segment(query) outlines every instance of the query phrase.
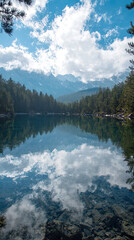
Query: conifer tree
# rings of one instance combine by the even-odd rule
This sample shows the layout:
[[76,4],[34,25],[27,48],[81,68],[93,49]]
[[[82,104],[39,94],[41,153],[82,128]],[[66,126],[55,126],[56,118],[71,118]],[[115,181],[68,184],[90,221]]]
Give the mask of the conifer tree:
[[[23,18],[25,16],[25,12],[23,11],[21,11],[13,6],[13,0],[0,0],[0,13],[1,29],[1,33],[3,29],[7,34],[11,35],[11,34],[13,30],[14,17],[15,18]],[[27,5],[31,5],[32,1],[33,0],[16,0],[20,3],[23,3]]]
[[[131,42],[127,45],[129,45],[129,49],[127,49],[127,52],[132,55],[134,55],[134,43],[132,42]],[[134,35],[134,26],[132,22],[130,22],[131,26],[131,27],[132,28],[128,29],[128,33]],[[125,6],[130,10],[133,8],[134,8],[134,0],[129,4]],[[130,60],[130,64],[131,62],[132,66],[130,66],[130,68],[132,71],[133,73],[134,71],[134,60],[132,60],[134,59]]]

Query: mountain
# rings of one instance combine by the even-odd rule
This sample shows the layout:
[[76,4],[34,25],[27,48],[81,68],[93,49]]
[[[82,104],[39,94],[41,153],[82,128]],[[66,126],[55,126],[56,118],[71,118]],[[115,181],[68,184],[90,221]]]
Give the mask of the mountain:
[[83,98],[83,97],[90,96],[98,92],[99,90],[99,88],[97,87],[89,89],[79,91],[72,94],[70,94],[58,97],[56,100],[59,102],[65,103],[69,103],[77,101],[81,101],[79,100]]
[[126,73],[123,74],[117,77],[114,77],[110,79],[103,79],[86,83],[81,82],[79,77],[77,78],[70,74],[64,75],[53,76],[52,74],[48,75],[43,75],[45,74],[41,73],[30,72],[18,69],[8,70],[8,71],[3,68],[0,68],[0,73],[3,77],[4,78],[8,80],[10,77],[16,82],[18,82],[25,85],[27,89],[33,90],[34,89],[39,92],[41,91],[45,94],[46,92],[48,95],[52,94],[57,99],[60,95],[61,96],[73,93],[79,91],[89,89],[96,87],[100,87],[104,88],[107,87],[111,87],[118,83],[118,82],[123,81],[126,79]]
[[[66,79],[66,75],[62,77],[63,76],[56,77],[51,74],[49,75],[45,75],[41,73],[29,72],[18,69],[10,70],[8,71],[3,68],[0,68],[0,73],[2,76],[4,78],[8,80],[10,78],[16,82],[18,82],[25,85],[27,89],[33,90],[34,89],[38,92],[42,91],[45,95],[46,92],[48,95],[52,94],[55,98],[66,94],[73,93],[75,88],[77,91],[81,89],[85,88],[85,84],[79,81],[75,78],[75,82],[74,79],[72,83],[70,75],[70,82],[68,79],[69,76],[68,75]],[[72,78],[74,78],[73,75]]]

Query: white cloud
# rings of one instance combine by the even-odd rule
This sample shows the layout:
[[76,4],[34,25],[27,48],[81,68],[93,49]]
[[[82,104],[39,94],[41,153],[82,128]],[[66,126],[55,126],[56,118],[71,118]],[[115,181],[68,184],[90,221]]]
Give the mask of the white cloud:
[[22,24],[20,24],[20,21],[16,23],[16,27],[18,28],[22,28],[23,26],[23,25],[32,29],[34,30],[32,31],[40,30],[41,32],[46,25],[47,23],[48,16],[43,17],[42,21],[37,18],[38,13],[42,12],[46,7],[48,0],[33,0],[31,5],[30,6],[26,6],[28,5],[21,3],[21,5],[18,1],[14,0],[13,3],[16,8],[20,10],[25,12],[25,17],[21,19]]
[[27,70],[32,71],[33,69],[37,69],[37,63],[35,59],[34,58],[31,53],[29,53],[27,48],[21,45],[17,45],[17,40],[15,40],[10,47],[5,47],[0,46],[0,66],[8,70],[11,69],[17,68],[21,68],[23,70]]
[[99,23],[101,20],[105,20],[103,21],[111,23],[111,20],[112,16],[107,16],[107,14],[105,13],[100,15],[99,16],[96,12],[94,16],[96,22]]
[[36,17],[38,12],[40,12],[45,8],[48,1],[49,0],[33,0],[31,5],[30,6],[26,6],[28,5],[21,3],[20,5],[19,1],[13,0],[13,6],[20,10],[24,10],[26,15],[25,18],[24,22],[25,21],[26,21],[30,20],[35,17]]
[[117,12],[117,13],[119,16],[122,12],[122,8],[120,6],[120,8]]
[[106,33],[105,37],[107,38],[112,36],[113,35],[117,35],[118,33],[117,27],[115,28],[110,30]]
[[[41,43],[47,46],[45,50],[44,48],[37,49],[34,56],[21,46],[16,44],[6,48],[0,47],[0,67],[3,67],[7,69],[18,68],[29,71],[43,72],[45,74],[51,73],[57,75],[71,74],[77,77],[81,77],[84,82],[96,80],[96,79],[100,80],[104,78],[110,78],[115,75],[117,76],[128,69],[130,56],[126,53],[125,49],[128,48],[128,42],[134,41],[134,37],[132,38],[116,39],[104,49],[98,44],[102,37],[98,31],[92,32],[85,29],[87,20],[91,21],[91,14],[95,14],[94,8],[90,1],[84,0],[80,3],[70,7],[66,6],[61,15],[55,17],[55,18],[48,30],[44,31],[44,26],[47,26],[48,16],[46,16],[39,22],[29,21],[30,17],[35,16],[37,11],[41,11],[46,3],[48,1],[41,1],[35,1],[34,7],[29,14],[27,25],[34,29],[30,34]],[[116,33],[117,29],[112,29],[106,34],[105,38],[112,35]],[[99,22],[101,19],[97,18]]]
[[[123,41],[118,40],[118,43],[122,45],[122,49],[119,45],[118,52],[118,56],[116,56],[116,50],[109,45],[109,49],[104,50],[100,48],[98,40],[102,38],[98,31],[97,34],[84,30],[86,21],[90,19],[90,15],[95,10],[93,9],[90,1],[86,2],[82,5],[77,5],[77,7],[66,7],[62,15],[55,18],[51,29],[41,34],[37,33],[33,36],[38,38],[39,41],[45,42],[49,42],[50,46],[47,51],[42,50],[38,52],[40,58],[46,62],[48,62],[48,67],[50,67],[50,71],[57,75],[60,74],[66,74],[70,73],[76,76],[76,77],[81,76],[84,81],[89,81],[98,78],[109,78],[120,73],[128,68],[129,62],[129,56],[126,54],[125,49],[127,46],[127,39],[121,40]],[[118,61],[118,65],[116,58],[122,58],[122,61]],[[117,42],[117,40],[114,41]]]
[[[80,76],[83,81],[87,81],[106,78],[110,78],[114,75],[118,76],[121,73],[128,69],[129,63],[130,55],[124,50],[128,48],[128,42],[132,42],[132,38],[124,38],[123,40],[117,39],[104,50],[99,48],[95,40],[102,38],[98,32],[91,34],[86,31],[81,34],[80,39],[76,42],[71,42],[71,39],[68,39],[62,43],[64,47],[55,46],[55,43],[51,43],[51,44],[48,50],[39,49],[36,52],[34,57],[32,53],[29,53],[27,48],[13,43],[12,46],[4,48],[5,47],[0,46],[0,67],[4,67],[6,69],[20,68],[20,69],[29,71],[42,72],[45,74],[52,72],[54,75],[63,74],[72,74],[77,77]],[[62,42],[62,38],[58,41]]]

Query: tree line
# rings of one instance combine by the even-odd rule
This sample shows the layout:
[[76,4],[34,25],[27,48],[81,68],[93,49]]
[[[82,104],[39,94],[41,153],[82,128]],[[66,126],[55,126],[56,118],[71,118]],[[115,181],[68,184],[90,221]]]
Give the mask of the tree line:
[[54,99],[52,95],[48,96],[47,94],[43,94],[42,92],[39,93],[35,90],[32,91],[28,89],[23,85],[19,83],[15,83],[11,78],[7,81],[0,76],[0,113],[8,114],[21,113],[38,113],[36,112],[43,113],[58,113],[63,112],[63,104],[61,103],[57,103],[55,99]]
[[102,89],[100,88],[99,92],[91,96],[88,96],[82,99],[78,102],[72,103],[68,105],[68,110],[70,113],[89,114],[99,113],[112,114],[122,113],[123,112],[127,114],[132,113],[134,113],[134,75],[131,71],[124,84],[123,82],[116,85],[111,89],[107,88],[106,89]]
[[50,113],[59,113],[82,114],[92,114],[97,113],[112,114],[123,113],[127,114],[134,113],[134,74],[131,72],[126,81],[114,86],[112,89],[107,88],[103,89],[100,88],[98,93],[85,97],[78,102],[74,102],[69,104],[60,103],[55,100],[52,95],[48,96],[47,94],[39,93],[35,90],[31,91],[24,86],[19,83],[15,83],[11,78],[7,81],[3,79],[0,74],[0,113],[8,114],[8,113],[12,114],[17,113],[43,113],[41,114]]

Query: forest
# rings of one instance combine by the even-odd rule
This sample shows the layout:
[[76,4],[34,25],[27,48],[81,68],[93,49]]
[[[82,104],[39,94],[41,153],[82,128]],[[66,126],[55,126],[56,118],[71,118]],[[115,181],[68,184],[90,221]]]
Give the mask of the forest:
[[51,112],[55,113],[59,112],[63,112],[63,104],[61,103],[57,103],[55,99],[54,99],[52,95],[48,96],[46,93],[45,95],[41,92],[39,93],[35,90],[32,91],[28,89],[23,85],[19,83],[15,83],[11,78],[7,81],[0,76],[0,113],[3,114],[8,114],[12,115],[15,113],[51,113]]
[[[108,88],[104,89],[100,88],[99,92],[90,96],[85,97],[81,100],[67,105],[58,102],[54,99],[52,95],[48,96],[47,94],[39,93],[35,90],[31,91],[24,86],[19,83],[15,83],[11,78],[7,81],[3,79],[0,74],[0,114],[8,114],[12,115],[15,113],[59,113],[82,114],[113,114],[122,113],[125,115],[129,114],[134,115],[134,59],[130,60],[132,66],[130,66],[131,71],[125,82],[120,83],[116,85],[111,89]],[[1,11],[1,26],[4,31],[9,35],[12,33],[13,29],[14,18],[21,18],[25,16],[25,13],[14,8],[11,1],[1,1],[0,7]],[[129,49],[125,50],[131,55],[134,56],[134,45],[133,41],[128,43]],[[128,28],[128,32],[130,35],[134,35],[134,26],[132,22],[129,30]],[[134,8],[134,0],[131,2],[125,6],[130,10]],[[17,1],[23,2],[27,5],[31,5],[32,1],[28,0]]]
[[104,89],[100,88],[98,93],[83,98],[82,100],[68,104],[59,103],[54,99],[52,95],[48,96],[47,94],[39,93],[35,90],[32,91],[28,89],[23,85],[23,86],[19,83],[15,83],[11,78],[7,81],[0,76],[0,114],[8,114],[12,115],[15,113],[40,113],[44,114],[49,113],[58,113],[81,114],[111,114],[124,113],[125,115],[134,113],[134,74],[131,72],[124,83],[122,82],[115,86],[111,89],[107,88]]
[[99,93],[97,93],[91,96],[88,96],[79,101],[68,105],[68,111],[72,113],[77,112],[75,113],[86,114],[101,113],[108,114],[112,114],[123,113],[127,115],[127,114],[134,113],[134,74],[131,72],[124,83],[122,82],[117,85],[116,85],[111,89],[107,88],[105,89],[101,89],[100,87]]

